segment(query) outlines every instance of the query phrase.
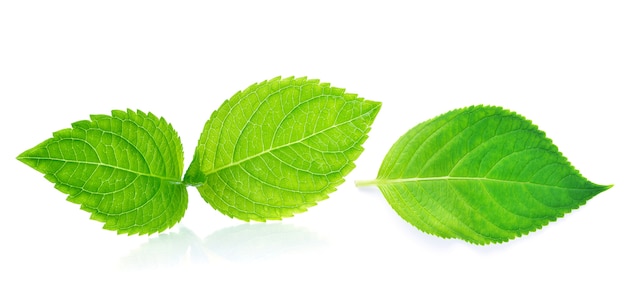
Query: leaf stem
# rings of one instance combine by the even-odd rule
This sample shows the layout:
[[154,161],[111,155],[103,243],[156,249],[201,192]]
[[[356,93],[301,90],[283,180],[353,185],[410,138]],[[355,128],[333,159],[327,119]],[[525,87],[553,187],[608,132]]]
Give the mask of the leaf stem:
[[374,179],[376,180],[356,180],[355,183],[356,187],[376,186],[378,186],[378,180]]
[[199,183],[191,183],[183,181],[170,181],[171,184],[180,185],[184,185],[186,187],[198,187],[203,185],[205,184],[201,182]]

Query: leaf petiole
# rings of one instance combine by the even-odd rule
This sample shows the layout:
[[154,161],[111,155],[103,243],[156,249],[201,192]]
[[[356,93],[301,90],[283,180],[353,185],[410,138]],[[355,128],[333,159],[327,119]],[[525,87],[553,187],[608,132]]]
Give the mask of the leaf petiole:
[[354,182],[356,187],[362,187],[373,186],[377,186],[379,181],[377,180],[357,180]]

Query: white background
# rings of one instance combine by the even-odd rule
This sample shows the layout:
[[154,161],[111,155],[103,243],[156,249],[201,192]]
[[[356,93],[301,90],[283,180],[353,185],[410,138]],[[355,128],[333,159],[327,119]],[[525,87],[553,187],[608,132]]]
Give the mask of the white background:
[[[537,305],[624,306],[626,285],[624,148],[626,85],[626,7],[619,1],[392,1],[341,3],[334,1],[225,1],[221,5],[202,1],[41,1],[3,1],[0,5],[0,62],[1,144],[0,306],[148,306],[241,305],[256,306],[385,305],[457,305],[510,306]],[[225,217],[203,202],[196,190],[189,189],[189,208],[181,223],[162,235],[122,237],[105,230],[37,173],[14,158],[73,122],[116,109],[138,109],[165,117],[181,135],[187,166],[204,123],[223,101],[251,84],[280,75],[316,78],[383,104],[357,166],[337,192],[308,212],[281,222],[249,224]],[[501,105],[532,119],[587,178],[599,184],[616,184],[581,208],[536,232],[503,245],[475,246],[456,240],[443,240],[422,233],[399,218],[375,188],[356,189],[353,180],[374,178],[385,153],[397,138],[418,123],[452,109],[474,104]]]

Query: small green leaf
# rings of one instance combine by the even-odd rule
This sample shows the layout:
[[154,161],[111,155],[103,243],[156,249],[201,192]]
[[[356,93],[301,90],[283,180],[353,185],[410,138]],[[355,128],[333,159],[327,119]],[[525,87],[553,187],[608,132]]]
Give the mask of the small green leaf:
[[91,218],[105,223],[103,228],[127,234],[142,234],[159,232],[172,226],[182,218],[187,206],[187,189],[181,182],[183,166],[182,145],[176,131],[163,119],[150,114],[152,113],[113,111],[112,116],[100,115],[91,115],[91,121],[80,121],[72,124],[72,128],[55,132],[51,138],[17,156],[19,160],[39,171],[60,191],[69,195],[67,200],[81,205],[81,209],[91,213]]
[[397,213],[408,222],[424,232],[445,238],[458,238],[476,244],[504,242],[536,230],[584,204],[589,199],[611,187],[594,184],[582,176],[557,149],[550,139],[528,120],[517,114],[498,107],[475,106],[455,110],[420,124],[409,131],[394,144],[383,161],[376,180],[357,182],[357,185],[376,185]]
[[224,102],[206,123],[190,166],[185,176],[185,183],[197,186],[202,197],[217,210],[229,216],[245,220],[264,221],[270,219],[280,219],[304,211],[323,199],[339,185],[354,167],[353,161],[359,156],[371,125],[381,106],[379,102],[368,101],[315,80],[287,78],[277,78],[253,85]]

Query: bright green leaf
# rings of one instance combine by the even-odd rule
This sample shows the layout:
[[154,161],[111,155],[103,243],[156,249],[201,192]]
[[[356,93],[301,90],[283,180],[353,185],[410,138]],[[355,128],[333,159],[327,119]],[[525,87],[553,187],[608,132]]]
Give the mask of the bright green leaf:
[[420,124],[409,131],[396,142],[385,157],[376,180],[356,183],[359,185],[377,185],[391,205],[400,216],[424,232],[445,238],[458,238],[477,244],[504,242],[536,230],[584,204],[589,199],[611,187],[594,184],[582,176],[557,149],[550,139],[528,120],[517,114],[498,107],[476,106],[452,111]]
[[366,100],[315,80],[287,78],[277,78],[253,85],[224,102],[206,123],[190,166],[185,176],[185,183],[197,186],[202,197],[215,208],[226,215],[244,220],[264,221],[270,219],[280,219],[304,211],[323,199],[339,185],[354,167],[353,161],[359,156],[371,125],[380,108],[380,103]]
[[112,116],[92,115],[90,121],[80,121],[72,124],[72,128],[55,132],[51,138],[17,156],[19,160],[45,174],[45,178],[52,182],[58,190],[69,195],[67,200],[81,205],[81,209],[91,213],[91,218],[105,223],[103,228],[127,234],[147,234],[162,231],[172,226],[182,218],[187,206],[187,191],[181,180],[183,167],[182,146],[178,135],[166,121],[151,114],[129,112],[113,111]]

